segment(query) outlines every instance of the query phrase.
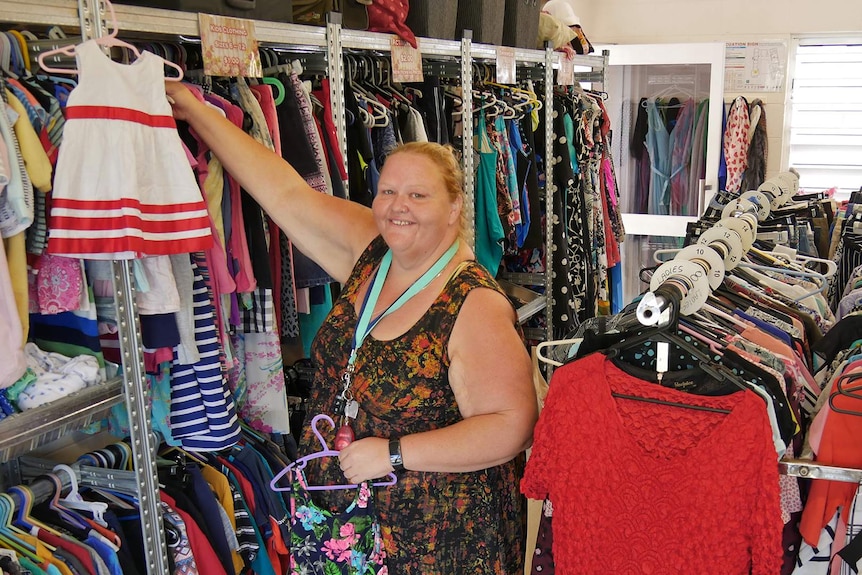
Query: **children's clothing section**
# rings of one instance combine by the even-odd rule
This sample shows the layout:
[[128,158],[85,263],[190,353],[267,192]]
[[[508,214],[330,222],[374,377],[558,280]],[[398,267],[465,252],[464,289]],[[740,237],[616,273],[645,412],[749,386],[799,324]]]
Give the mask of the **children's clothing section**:
[[[287,526],[289,500],[268,487],[275,471],[290,463],[281,447],[251,431],[244,431],[238,442],[227,450],[195,455],[169,448],[160,451],[157,469],[160,486],[159,495],[171,572],[233,574],[252,572],[264,574],[286,573],[289,560],[290,531]],[[54,565],[63,572],[86,574],[109,573],[113,575],[146,573],[141,525],[137,520],[136,486],[132,473],[127,470],[132,447],[121,442],[83,454],[71,466],[55,465],[42,459],[23,457],[20,461],[22,479],[29,480],[29,485],[12,487],[7,491],[12,497],[11,532],[2,546],[13,549],[27,546],[29,539],[14,528],[30,531],[30,524],[39,526],[37,537],[52,547],[35,546],[37,564]],[[73,482],[72,493],[58,500],[60,492],[71,478]]]

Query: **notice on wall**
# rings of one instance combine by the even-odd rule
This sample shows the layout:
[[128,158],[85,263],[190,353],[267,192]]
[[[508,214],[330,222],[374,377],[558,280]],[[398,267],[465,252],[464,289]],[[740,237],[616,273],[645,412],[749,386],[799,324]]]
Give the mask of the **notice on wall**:
[[417,48],[414,48],[404,40],[394,35],[390,38],[391,58],[392,80],[396,82],[420,82],[424,81],[421,52],[419,48],[419,39],[417,39]]
[[784,42],[765,43],[761,42],[750,42],[746,43],[726,43],[725,62],[725,92],[773,92],[782,90],[786,75],[787,61],[787,48]]
[[259,54],[254,22],[250,20],[211,15],[200,13],[199,18],[200,33],[205,74],[211,76],[234,77],[262,77],[262,65]]

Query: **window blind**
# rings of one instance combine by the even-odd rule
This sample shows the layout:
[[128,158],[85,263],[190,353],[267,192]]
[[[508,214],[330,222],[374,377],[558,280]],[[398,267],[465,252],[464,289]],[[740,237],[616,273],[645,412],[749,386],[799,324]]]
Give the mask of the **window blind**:
[[789,165],[799,171],[801,188],[809,192],[837,188],[836,199],[844,199],[862,186],[862,36],[853,40],[830,40],[800,39],[795,56],[794,80],[791,93]]

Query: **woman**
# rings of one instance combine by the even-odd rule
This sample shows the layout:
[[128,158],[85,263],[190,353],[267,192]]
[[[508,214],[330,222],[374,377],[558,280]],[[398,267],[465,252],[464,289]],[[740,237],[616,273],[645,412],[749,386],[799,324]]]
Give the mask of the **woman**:
[[[343,285],[342,293],[315,339],[312,352],[317,373],[308,416],[325,413],[350,427],[356,439],[341,449],[338,460],[321,458],[321,468],[307,470],[309,484],[357,483],[398,471],[398,483],[376,491],[375,503],[383,532],[389,574],[515,573],[522,570],[525,506],[519,492],[524,450],[529,446],[538,411],[528,356],[518,331],[515,310],[487,271],[477,264],[464,235],[461,174],[451,150],[435,144],[411,144],[396,150],[385,161],[372,209],[315,191],[286,163],[201,103],[182,85],[167,83],[176,118],[186,120],[231,173],[300,249]],[[342,510],[349,496],[339,491],[317,491],[318,503]],[[299,442],[302,454],[320,448],[308,429]],[[402,305],[392,306],[405,292],[410,296]],[[377,323],[366,322],[392,307]]]

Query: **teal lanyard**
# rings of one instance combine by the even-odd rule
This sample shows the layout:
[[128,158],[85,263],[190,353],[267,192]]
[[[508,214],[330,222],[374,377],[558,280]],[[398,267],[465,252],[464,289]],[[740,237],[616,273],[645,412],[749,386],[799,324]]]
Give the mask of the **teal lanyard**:
[[419,278],[379,315],[373,318],[371,317],[392,262],[392,252],[388,249],[382,260],[378,271],[361,307],[358,321],[354,337],[354,344],[348,362],[348,371],[351,371],[356,359],[357,351],[367,336],[382,319],[400,308],[410,299],[430,284],[449,263],[453,258],[459,246],[457,238],[450,248]]
[[457,238],[450,248],[419,278],[380,314],[372,318],[372,314],[375,307],[392,262],[392,252],[388,249],[382,260],[371,286],[365,296],[360,310],[352,348],[342,380],[343,386],[339,396],[337,409],[352,420],[355,416],[358,405],[354,400],[350,388],[355,367],[357,352],[367,336],[382,319],[400,308],[409,300],[432,282],[452,260],[459,247],[459,242]]

